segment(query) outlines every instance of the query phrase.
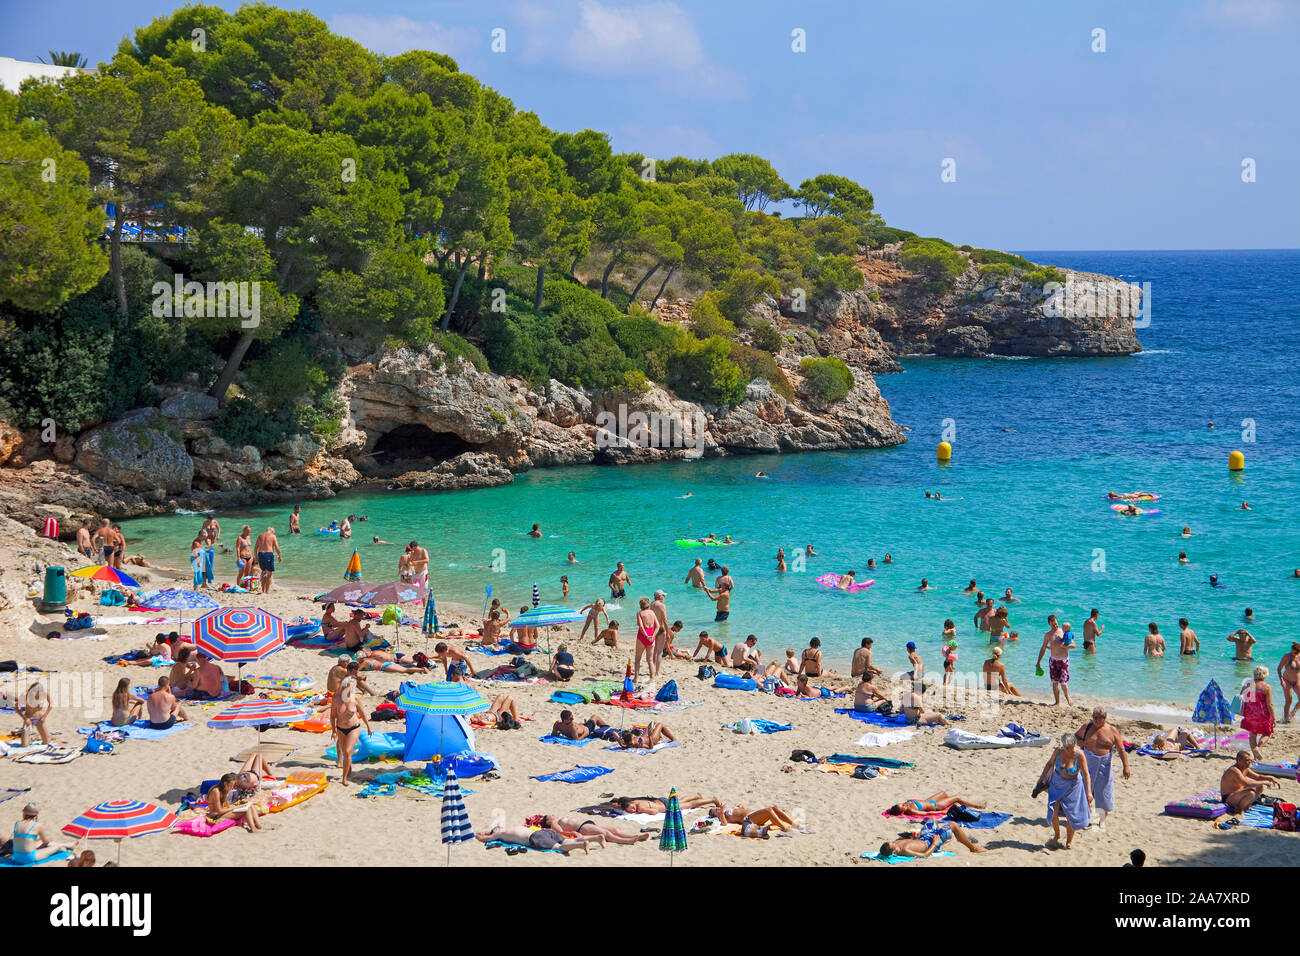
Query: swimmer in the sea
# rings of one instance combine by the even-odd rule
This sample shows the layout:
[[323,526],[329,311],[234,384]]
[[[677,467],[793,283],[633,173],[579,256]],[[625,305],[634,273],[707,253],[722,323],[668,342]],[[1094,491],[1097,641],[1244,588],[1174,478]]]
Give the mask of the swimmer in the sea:
[[883,559],[883,563],[888,564],[893,563],[893,559],[891,553],[886,553]]
[[570,551],[567,556],[567,562],[570,564],[575,564],[580,563],[576,556],[576,552]]
[[542,538],[543,535],[538,524],[534,523],[530,531],[528,532],[528,536],[534,538]]
[[1193,535],[1189,526],[1184,526],[1181,531],[1180,536],[1185,538]]
[[971,579],[967,587],[963,591],[963,593],[972,593],[978,589],[977,583],[976,579]]
[[1007,603],[1019,603],[1020,599],[1013,596],[1013,590],[1009,587],[1005,589],[1002,600]]
[[693,493],[687,492],[687,493],[676,497],[680,499],[684,499],[693,497]]
[[755,474],[754,478],[765,478],[769,477],[764,471],[760,471]]
[[[808,544],[805,549],[805,555],[809,557],[818,556],[811,544]],[[1300,576],[1300,571],[1298,571],[1296,576]]]
[[1209,586],[1217,588],[1221,586],[1218,580],[1217,574],[1211,574],[1209,577]]
[[372,537],[372,544],[379,545],[391,545],[392,543],[382,539],[376,535]]
[[855,570],[850,570],[840,577],[837,586],[839,589],[850,590],[855,583]]
[[1182,564],[1188,564],[1188,559],[1187,555],[1185,551],[1180,551],[1177,558],[1178,562]]
[[922,592],[930,590],[931,588],[926,578],[922,578],[921,582],[916,590]]
[[1247,502],[1243,501],[1240,506],[1240,510],[1253,510]]
[[869,558],[867,564],[868,569],[876,569],[876,564],[874,558]]

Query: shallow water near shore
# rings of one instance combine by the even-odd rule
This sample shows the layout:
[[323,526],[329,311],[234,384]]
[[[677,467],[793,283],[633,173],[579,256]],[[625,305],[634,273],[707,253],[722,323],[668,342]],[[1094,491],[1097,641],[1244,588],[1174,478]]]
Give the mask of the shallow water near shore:
[[[957,622],[962,670],[979,668],[986,642],[973,631],[973,597],[961,592],[972,577],[994,598],[1010,586],[1022,602],[1008,606],[1020,640],[1004,656],[1013,683],[1040,694],[1048,687],[1032,670],[1048,612],[1073,623],[1078,642],[1089,607],[1099,607],[1105,630],[1096,655],[1074,654],[1071,688],[1097,696],[1174,702],[1187,708],[1212,676],[1230,697],[1251,666],[1234,662],[1227,635],[1244,624],[1259,640],[1254,656],[1270,669],[1300,631],[1300,582],[1295,521],[1300,509],[1300,456],[1296,455],[1300,386],[1292,349],[1300,325],[1300,253],[1293,251],[1242,252],[1024,253],[1031,259],[1153,284],[1151,325],[1139,331],[1145,353],[1116,359],[905,359],[905,373],[877,377],[897,421],[911,429],[908,445],[876,451],[729,458],[651,466],[550,469],[519,475],[510,487],[452,494],[368,493],[303,504],[303,536],[288,538],[288,508],[250,508],[221,513],[224,543],[232,544],[242,522],[280,530],[286,578],[331,588],[339,584],[353,546],[360,550],[366,581],[393,580],[402,544],[416,537],[431,553],[431,582],[439,599],[482,604],[487,585],[513,610],[529,603],[535,581],[544,601],[561,603],[559,576],[569,575],[572,607],[608,594],[604,583],[616,560],[626,561],[633,585],[612,615],[631,639],[636,597],[662,587],[688,636],[705,629],[731,643],[755,632],[766,660],[819,635],[829,661],[843,663],[864,635],[875,638],[877,662],[893,670],[905,662],[904,642],[915,640],[930,671],[940,671],[939,637],[945,617]],[[158,563],[184,567],[198,516],[175,515],[123,523],[130,545]],[[714,625],[712,602],[682,582],[696,556],[729,565],[737,585],[729,623]],[[1140,490],[1160,493],[1159,515],[1126,518],[1109,510],[1105,492]],[[876,585],[853,595],[827,590],[815,578],[852,568]],[[349,543],[313,532],[349,513],[368,516]],[[1141,656],[1147,621],[1156,621],[1173,649],[1164,660]],[[1202,641],[1202,656],[1177,655],[1177,618],[1187,616]],[[739,541],[731,548],[682,547],[673,542],[713,532]],[[956,430],[952,465],[935,462],[947,418]],[[1229,474],[1226,457],[1234,448],[1246,453],[1246,471]],[[798,571],[793,556],[810,542],[819,554]],[[233,556],[217,555],[218,580],[233,578]],[[776,547],[785,547],[792,570],[775,573]],[[527,538],[531,523],[540,522],[544,538]],[[888,551],[896,562],[868,571]],[[940,491],[945,501],[925,500],[924,491]],[[915,591],[924,576],[935,590]],[[372,534],[395,543],[371,545]]]

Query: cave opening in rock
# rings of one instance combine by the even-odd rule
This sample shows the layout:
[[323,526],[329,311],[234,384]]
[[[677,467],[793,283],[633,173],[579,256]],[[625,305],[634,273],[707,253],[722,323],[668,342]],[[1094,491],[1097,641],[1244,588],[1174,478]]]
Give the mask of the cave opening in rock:
[[436,432],[423,424],[403,424],[381,435],[374,447],[372,460],[378,467],[384,467],[419,461],[430,461],[437,463],[449,460],[465,452],[477,450],[477,446],[450,432]]

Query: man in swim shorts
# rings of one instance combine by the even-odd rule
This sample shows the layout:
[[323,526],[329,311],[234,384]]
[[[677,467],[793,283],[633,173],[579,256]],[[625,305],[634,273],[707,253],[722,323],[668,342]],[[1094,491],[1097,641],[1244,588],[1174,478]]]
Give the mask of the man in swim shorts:
[[428,575],[429,555],[426,549],[418,545],[418,541],[412,540],[409,546],[409,560],[408,571],[411,583],[426,588],[428,584]]
[[1190,628],[1189,621],[1185,618],[1179,620],[1180,632],[1180,649],[1182,655],[1196,655],[1199,651],[1199,640],[1194,631]]
[[704,574],[702,559],[697,558],[693,566],[688,573],[684,582],[696,589],[705,589],[707,585]]
[[608,586],[611,592],[611,599],[621,599],[625,597],[625,590],[627,585],[630,584],[630,576],[626,573],[624,562],[620,561],[617,564],[615,571],[611,573],[608,582]]
[[1105,626],[1099,624],[1099,609],[1093,608],[1084,625],[1084,631],[1083,648],[1085,653],[1095,653],[1097,638],[1105,631]]
[[261,592],[266,595],[271,589],[277,559],[282,561],[282,556],[275,532],[274,526],[268,526],[267,530],[258,536],[254,548],[258,564],[261,571]]
[[146,707],[148,712],[150,729],[163,730],[171,728],[179,720],[183,722],[188,719],[186,712],[171,691],[168,676],[163,676],[158,679],[157,687],[146,699]]
[[1062,690],[1064,693],[1067,706],[1072,706],[1068,692],[1069,672],[1068,652],[1073,645],[1068,632],[1059,625],[1055,614],[1048,616],[1049,630],[1045,633],[1036,662],[1036,670],[1041,670],[1041,664],[1044,653],[1049,653],[1049,676],[1053,689],[1055,705],[1059,707]]
[[1249,749],[1243,748],[1236,755],[1234,765],[1223,773],[1219,789],[1224,803],[1234,812],[1241,813],[1256,803],[1263,794],[1263,790],[1269,787],[1280,787],[1279,782],[1271,777],[1257,773],[1251,768],[1252,756]]

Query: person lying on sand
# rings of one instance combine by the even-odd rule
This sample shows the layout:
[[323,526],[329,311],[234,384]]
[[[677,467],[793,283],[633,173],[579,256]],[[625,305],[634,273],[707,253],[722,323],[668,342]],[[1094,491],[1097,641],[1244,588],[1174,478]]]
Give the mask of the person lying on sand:
[[734,807],[713,807],[708,812],[708,816],[727,824],[741,824],[743,836],[751,835],[766,839],[769,830],[788,831],[796,829],[795,824],[791,816],[779,807],[774,805],[751,811],[739,804]]
[[883,860],[895,856],[900,856],[924,858],[929,856],[953,838],[972,853],[986,852],[985,848],[980,847],[970,838],[962,827],[947,821],[925,821],[917,838],[904,838],[883,843],[879,849],[878,856]]
[[585,854],[589,854],[588,843],[594,840],[604,846],[605,842],[603,833],[598,836],[583,836],[570,840],[557,830],[551,829],[535,830],[527,826],[520,826],[494,827],[490,831],[475,833],[475,838],[482,843],[497,842],[539,850],[558,850],[566,855],[573,850],[581,849]]
[[554,723],[551,732],[552,736],[559,736],[574,740],[584,740],[590,738],[609,740],[616,740],[619,734],[606,722],[601,718],[594,715],[589,717],[581,724],[577,723],[571,711],[565,710],[560,713],[560,719]]
[[498,727],[502,714],[507,714],[513,719],[515,727],[519,725],[520,718],[514,698],[504,694],[498,694],[494,699],[489,710],[470,715],[470,723],[475,726],[484,727]]
[[403,658],[399,655],[376,649],[364,649],[357,652],[355,663],[360,671],[378,671],[399,674],[426,673],[432,669],[426,657],[423,661],[412,658]]
[[1188,731],[1181,727],[1177,727],[1172,730],[1155,734],[1149,748],[1167,753],[1182,753],[1201,749],[1200,744]]
[[530,826],[538,826],[560,832],[567,838],[572,839],[604,837],[604,841],[622,845],[632,845],[649,839],[650,833],[626,834],[612,822],[571,814],[562,816],[546,814],[527,817],[526,823]]
[[623,749],[654,749],[661,741],[677,742],[677,738],[673,734],[663,723],[652,722],[642,731],[625,730],[620,733],[617,741]]
[[1220,784],[1220,793],[1223,801],[1234,812],[1241,813],[1256,803],[1262,797],[1264,788],[1281,786],[1276,779],[1258,773],[1251,769],[1251,752],[1244,748],[1237,753],[1234,765],[1223,773]]
[[891,815],[899,816],[910,815],[918,815],[946,811],[952,806],[957,805],[979,810],[984,809],[986,805],[981,803],[976,803],[966,798],[943,791],[939,791],[926,798],[919,798],[906,800],[892,806],[886,811]]
[[[629,814],[645,814],[650,815],[665,814],[667,804],[661,799],[649,797],[614,797],[609,799],[608,804]],[[679,796],[679,806],[683,811],[708,806],[721,808],[724,804],[716,798],[706,798],[699,793],[689,796]]]

